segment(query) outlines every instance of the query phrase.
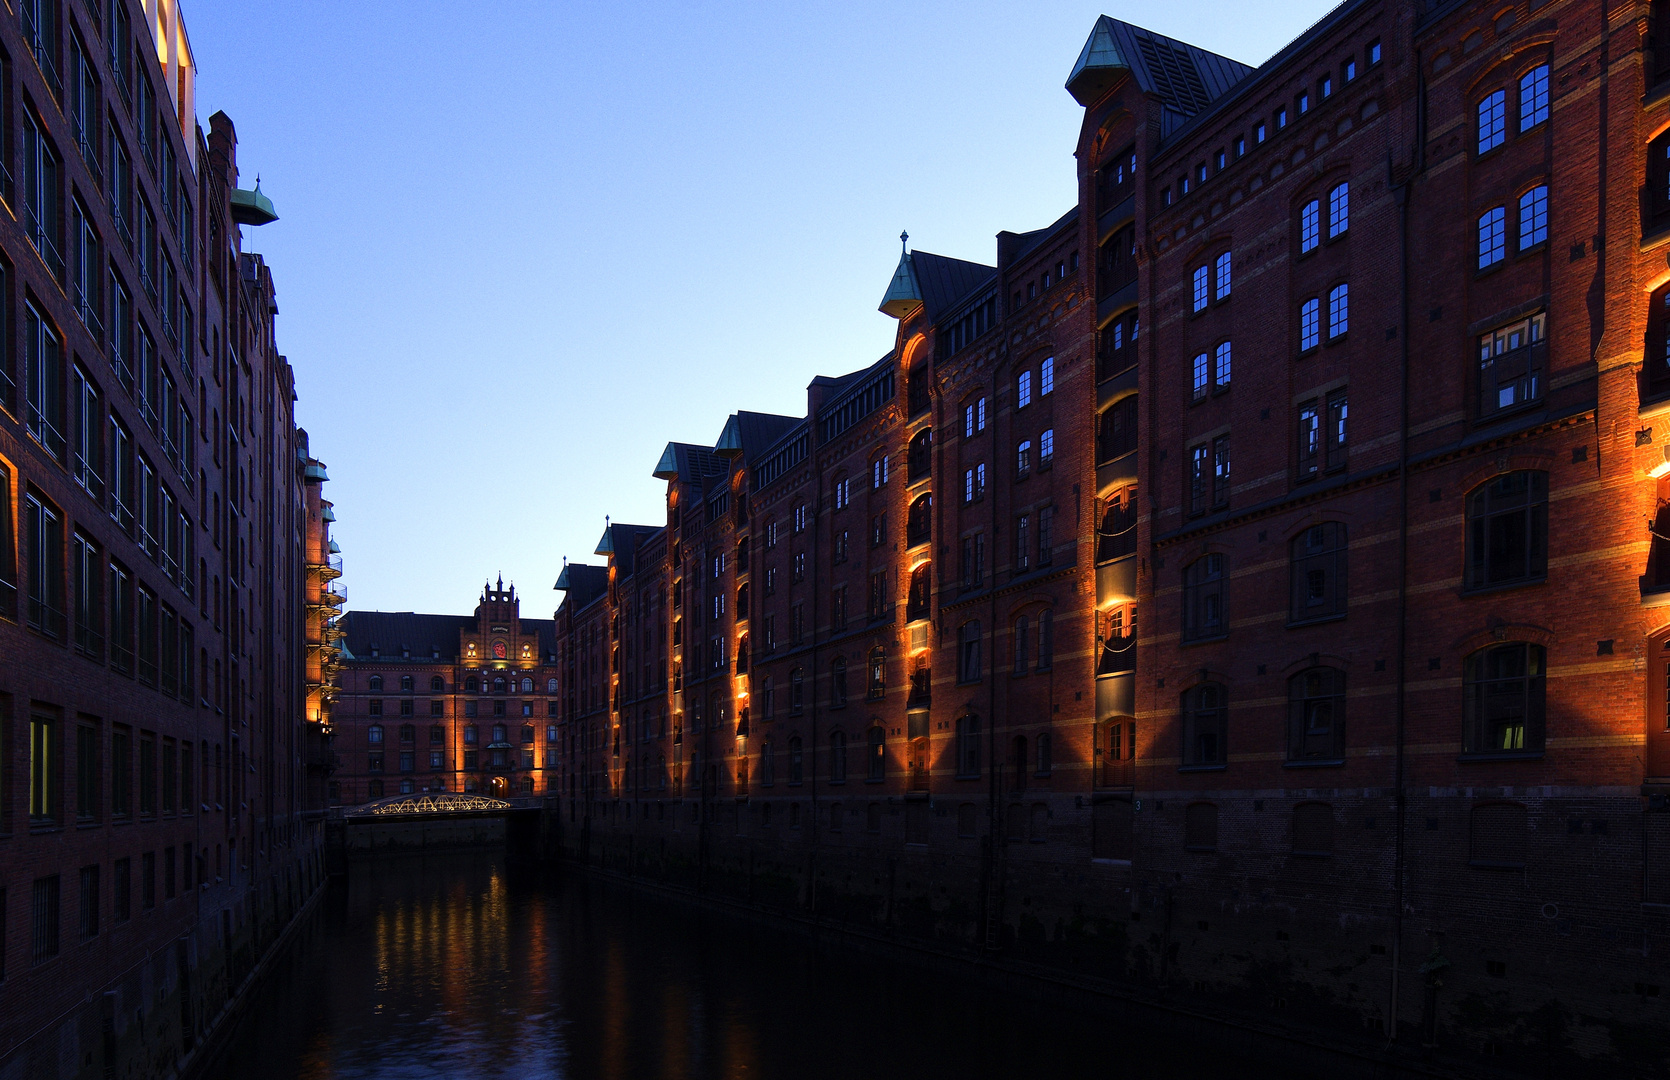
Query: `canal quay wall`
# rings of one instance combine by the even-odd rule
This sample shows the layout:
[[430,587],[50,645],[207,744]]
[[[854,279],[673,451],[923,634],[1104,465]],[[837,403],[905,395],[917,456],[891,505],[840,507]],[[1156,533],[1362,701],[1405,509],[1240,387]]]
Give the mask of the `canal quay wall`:
[[[274,844],[247,868],[234,867],[226,880],[211,880],[167,903],[167,916],[177,924],[178,936],[156,943],[120,972],[108,970],[105,953],[94,951],[77,956],[76,983],[89,988],[73,1004],[50,1015],[37,1015],[33,1026],[0,1064],[0,1080],[104,1080],[109,1077],[136,1078],[193,1077],[201,1072],[231,1028],[242,1001],[318,900],[326,882],[322,821],[297,822],[292,840]],[[133,930],[117,927],[110,934],[123,937]]]
[[[1001,845],[995,859],[972,841],[966,854],[906,843],[905,805],[883,805],[877,833],[858,827],[855,847],[811,840],[809,827],[762,824],[758,807],[717,799],[713,804],[641,804],[632,823],[619,810],[570,821],[564,807],[548,812],[539,834],[518,844],[526,854],[534,843],[566,867],[678,900],[801,933],[828,948],[888,956],[1008,993],[1059,1003],[1090,1021],[1108,1015],[1160,1027],[1174,1037],[1293,1067],[1298,1075],[1504,1077],[1548,1074],[1616,1080],[1667,1076],[1662,1030],[1637,1029],[1630,1060],[1607,1059],[1579,1043],[1584,1025],[1601,1021],[1547,1011],[1534,1022],[1514,1021],[1488,1054],[1478,1054],[1464,1030],[1407,1022],[1396,1044],[1362,1016],[1373,998],[1387,993],[1387,958],[1377,946],[1383,927],[1324,904],[1246,897],[1209,904],[1187,886],[1132,882],[1128,865],[1063,865],[1028,843]],[[1482,1011],[1503,1004],[1446,988],[1441,970],[1411,992],[1432,998],[1433,1016],[1454,1010],[1482,1024],[1493,1020]],[[1632,1033],[1612,1030],[1619,1044]]]

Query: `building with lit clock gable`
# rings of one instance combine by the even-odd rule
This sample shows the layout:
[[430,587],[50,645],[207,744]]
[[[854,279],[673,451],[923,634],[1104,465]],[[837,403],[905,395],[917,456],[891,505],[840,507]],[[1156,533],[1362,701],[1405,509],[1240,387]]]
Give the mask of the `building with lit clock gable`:
[[423,791],[478,793],[504,798],[545,792],[546,748],[554,746],[558,678],[552,620],[522,619],[515,586],[506,587],[501,579],[484,587],[471,616],[354,610],[342,616],[342,659],[338,670],[333,746],[338,761],[329,782],[328,801],[340,805]]

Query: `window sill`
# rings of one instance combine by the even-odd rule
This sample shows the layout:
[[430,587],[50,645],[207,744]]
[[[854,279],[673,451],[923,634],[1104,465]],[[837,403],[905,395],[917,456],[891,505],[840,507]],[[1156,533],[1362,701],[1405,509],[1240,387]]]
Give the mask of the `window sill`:
[[979,773],[965,774],[960,773],[954,776],[954,779],[960,781],[977,781],[981,779]]
[[1528,750],[1526,751],[1511,751],[1464,753],[1458,756],[1457,761],[1461,763],[1480,763],[1543,760],[1546,751],[1540,750]]
[[1287,629],[1294,629],[1312,626],[1342,620],[1347,617],[1347,612],[1339,612],[1298,620],[1290,620],[1285,624]]
[[1494,594],[1522,587],[1546,584],[1548,580],[1546,574],[1543,575],[1489,585],[1470,587],[1465,587],[1459,591],[1463,598]]
[[885,782],[885,777],[871,777],[863,781],[867,784],[880,784]]
[[1181,645],[1188,646],[1213,643],[1226,640],[1229,635],[1227,631],[1223,633],[1211,636],[1206,636],[1191,638],[1185,638],[1180,641]]
[[1227,763],[1220,764],[1185,764],[1178,767],[1178,772],[1204,772],[1227,771]]
[[1344,757],[1312,760],[1291,760],[1283,762],[1283,768],[1294,768],[1298,769],[1309,768],[1342,767],[1347,763]]

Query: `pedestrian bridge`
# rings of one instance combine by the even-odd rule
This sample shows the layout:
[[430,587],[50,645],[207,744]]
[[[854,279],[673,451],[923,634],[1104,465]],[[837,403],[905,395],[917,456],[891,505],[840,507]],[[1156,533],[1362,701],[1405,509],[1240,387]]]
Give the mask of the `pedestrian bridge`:
[[544,800],[538,797],[502,799],[471,793],[447,792],[413,792],[333,810],[326,823],[327,860],[334,873],[345,869],[347,860],[372,855],[467,849],[504,849],[514,838],[515,846],[538,845]]

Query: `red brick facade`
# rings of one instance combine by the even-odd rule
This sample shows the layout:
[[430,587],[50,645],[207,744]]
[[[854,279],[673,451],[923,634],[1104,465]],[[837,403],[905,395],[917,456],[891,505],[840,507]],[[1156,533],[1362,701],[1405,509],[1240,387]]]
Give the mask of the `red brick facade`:
[[882,308],[900,320],[894,351],[851,375],[813,380],[804,418],[735,413],[712,447],[669,444],[654,475],[668,483],[666,524],[606,532],[607,587],[570,595],[556,618],[559,662],[589,680],[560,716],[559,792],[574,851],[832,915],[1017,951],[1246,1021],[1436,1043],[1453,1053],[1660,1067],[1664,967],[1651,943],[1670,932],[1670,740],[1665,719],[1667,536],[1657,478],[1669,472],[1664,243],[1670,236],[1670,81],[1652,46],[1670,14],[1551,1],[1526,6],[1344,4],[1257,71],[1104,17],[1068,83],[1083,110],[1079,207],[1039,233],[999,234],[995,268],[914,252],[902,259]]
[[[174,9],[125,3],[30,5],[0,22],[5,55],[0,240],[0,1075],[15,1076],[163,1075],[194,1050],[239,984],[321,880],[317,823],[308,819],[309,761],[318,762],[324,641],[320,566],[330,543],[318,491],[325,475],[294,420],[294,374],[274,343],[274,282],[261,256],[241,252],[239,223],[271,220],[263,195],[239,190],[233,124],[216,113],[205,136],[192,111],[192,62]],[[152,34],[168,35],[165,68]]]
[[354,804],[423,791],[467,792],[506,798],[554,791],[556,688],[555,648],[551,620],[522,619],[515,588],[485,586],[473,616],[351,611],[338,620],[343,644],[332,696],[334,766],[326,791],[330,805]]

